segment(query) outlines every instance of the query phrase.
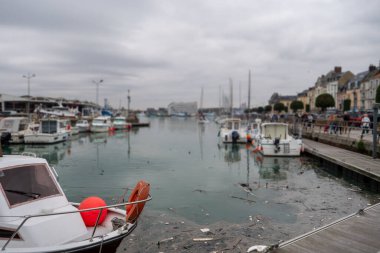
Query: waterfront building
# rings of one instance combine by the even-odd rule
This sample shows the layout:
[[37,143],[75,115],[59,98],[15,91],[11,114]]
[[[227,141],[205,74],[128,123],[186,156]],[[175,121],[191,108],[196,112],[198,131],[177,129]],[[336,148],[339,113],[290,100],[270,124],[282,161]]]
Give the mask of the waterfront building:
[[198,110],[197,106],[197,102],[173,102],[168,105],[168,113],[170,116],[181,115],[191,116],[195,116]]
[[369,68],[367,75],[365,76],[361,82],[360,86],[361,100],[361,109],[364,110],[369,110],[373,109],[373,105],[375,101],[376,91],[376,90],[380,83],[380,69],[373,65],[370,65]]
[[269,101],[268,100],[268,104],[272,106],[272,112],[274,112],[274,106],[276,103],[280,103],[284,104],[284,106],[288,108],[288,110],[290,109],[290,105],[292,101],[297,100],[297,96],[289,95],[280,95],[277,93],[273,93]]
[[345,99],[349,99],[351,102],[351,106],[350,111],[357,112],[361,110],[364,110],[361,105],[361,98],[360,85],[362,81],[366,76],[368,73],[368,71],[364,71],[357,74],[352,78],[348,81],[347,86]]
[[306,110],[306,105],[309,104],[308,91],[309,90],[306,90],[302,91],[303,92],[297,94],[297,100],[302,102],[304,106],[304,107],[301,111],[303,114]]
[[[311,87],[307,90],[307,97],[308,103],[310,107],[310,111],[312,112],[316,110],[315,103],[315,95],[316,89],[315,91],[315,86]],[[305,107],[306,109],[306,104]]]
[[[72,100],[68,100],[64,98],[39,97],[27,96],[17,96],[6,94],[0,94],[0,112],[28,113],[33,113],[37,107],[51,108],[60,104],[66,107],[73,108],[78,108],[81,112],[83,108],[87,107],[90,108],[99,108],[99,106],[94,103],[86,101]],[[29,103],[29,112],[27,110]]]

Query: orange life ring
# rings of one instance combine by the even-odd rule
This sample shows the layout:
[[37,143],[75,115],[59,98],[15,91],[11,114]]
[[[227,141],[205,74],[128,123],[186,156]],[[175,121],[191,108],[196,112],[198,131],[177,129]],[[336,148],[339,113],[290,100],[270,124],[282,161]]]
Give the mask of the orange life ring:
[[[145,200],[148,198],[150,189],[150,184],[142,180],[140,180],[136,185],[134,189],[129,197],[128,202],[133,202],[138,201]],[[145,205],[145,201],[140,203],[130,205],[126,205],[126,209],[127,213],[126,216],[126,221],[129,222],[135,222],[138,218],[142,211]]]

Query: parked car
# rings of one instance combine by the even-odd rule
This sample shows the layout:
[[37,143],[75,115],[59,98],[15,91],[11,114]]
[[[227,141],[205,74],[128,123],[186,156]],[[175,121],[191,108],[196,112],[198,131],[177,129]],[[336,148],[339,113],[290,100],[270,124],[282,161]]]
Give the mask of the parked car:
[[361,123],[361,122],[363,115],[357,112],[351,112],[349,111],[347,112],[350,117],[350,126],[356,127],[360,127]]

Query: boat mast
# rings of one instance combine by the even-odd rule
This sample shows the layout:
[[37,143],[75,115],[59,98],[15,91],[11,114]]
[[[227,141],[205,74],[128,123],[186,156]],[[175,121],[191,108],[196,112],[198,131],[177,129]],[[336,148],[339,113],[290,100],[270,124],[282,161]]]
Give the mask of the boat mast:
[[233,82],[231,78],[229,79],[230,85],[230,112],[232,118],[233,116],[233,87],[232,89],[233,85]]
[[248,102],[247,115],[248,121],[249,119],[250,107],[250,103],[251,87],[251,70],[249,70],[248,83]]

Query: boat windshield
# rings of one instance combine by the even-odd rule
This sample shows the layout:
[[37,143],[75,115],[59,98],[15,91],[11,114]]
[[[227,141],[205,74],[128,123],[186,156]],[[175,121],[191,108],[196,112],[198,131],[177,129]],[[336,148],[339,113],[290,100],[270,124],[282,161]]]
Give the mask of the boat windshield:
[[34,164],[30,165],[23,165],[23,166],[7,168],[0,171],[0,186],[6,197],[10,207],[27,202],[47,197],[56,195],[60,195],[61,193],[54,181],[48,167],[44,164]]
[[50,121],[42,121],[41,124],[41,133],[52,134],[52,133],[56,133],[57,131],[57,121],[52,121],[48,120]]

